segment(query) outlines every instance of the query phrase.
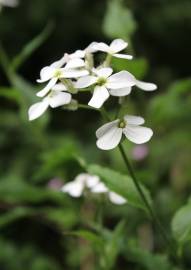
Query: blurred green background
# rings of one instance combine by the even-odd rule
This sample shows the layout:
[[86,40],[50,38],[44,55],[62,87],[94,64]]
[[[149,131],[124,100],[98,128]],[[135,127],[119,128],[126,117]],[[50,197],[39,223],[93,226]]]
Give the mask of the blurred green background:
[[[157,268],[161,270],[191,270],[191,200],[189,200],[191,188],[191,124],[191,86],[190,69],[191,49],[191,0],[123,0],[53,0],[21,0],[17,8],[4,8],[0,14],[0,191],[0,270],[41,270],[82,269],[149,270]],[[144,212],[131,206],[114,206],[101,198],[73,199],[58,190],[65,182],[73,180],[77,174],[85,171],[81,163],[98,164],[123,173],[128,173],[117,150],[103,152],[96,148],[95,130],[102,124],[99,113],[83,110],[76,112],[66,111],[60,108],[53,111],[49,110],[43,117],[31,123],[27,118],[27,111],[30,105],[36,101],[35,94],[38,88],[36,82],[40,69],[58,59],[66,52],[70,53],[77,49],[83,49],[92,41],[110,42],[114,38],[122,38],[128,41],[129,45],[128,51],[134,55],[134,60],[130,62],[116,60],[112,62],[114,70],[126,69],[132,72],[139,79],[154,82],[158,85],[158,91],[149,94],[136,90],[128,100],[124,111],[145,117],[147,126],[151,127],[154,131],[153,139],[146,146],[138,147],[127,142],[123,143],[140,179],[150,191],[157,212],[168,233],[173,235],[181,263],[172,260],[166,256],[166,248],[160,236]],[[80,97],[82,102],[87,103],[89,97],[85,94]],[[107,107],[112,113],[113,103],[108,103]],[[103,218],[100,226],[100,214]]]

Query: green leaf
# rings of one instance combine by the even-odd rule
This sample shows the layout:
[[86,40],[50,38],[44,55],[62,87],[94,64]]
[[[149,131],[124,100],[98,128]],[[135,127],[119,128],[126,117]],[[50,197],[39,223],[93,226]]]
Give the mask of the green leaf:
[[50,24],[48,24],[41,33],[24,46],[24,47],[20,53],[13,59],[11,64],[11,68],[16,71],[32,54],[34,51],[38,49],[49,36],[51,33],[53,29],[53,27],[52,23]]
[[111,0],[113,1],[109,1],[107,11],[104,20],[103,26],[103,30],[106,35],[111,38],[120,38],[129,39],[131,35],[135,32],[137,26],[132,14],[130,10],[124,5],[122,1],[118,0]]
[[104,245],[104,239],[100,236],[93,232],[85,230],[77,230],[79,231],[75,231],[68,233],[71,235],[77,236],[85,239],[91,242],[94,246],[102,249]]
[[[102,167],[98,165],[91,165],[86,169],[92,174],[98,175],[101,179],[108,187],[110,189],[127,199],[128,203],[133,206],[144,210],[147,211],[133,182],[133,181],[130,176],[122,174],[118,172],[111,169]],[[151,203],[151,200],[150,195],[146,188],[141,184],[140,184],[143,191],[149,202]]]
[[113,232],[110,233],[110,238],[105,241],[104,252],[104,258],[106,269],[113,269],[112,267],[114,266],[118,255],[121,250],[122,244],[124,237],[125,222],[122,219],[122,221],[118,223]]
[[61,230],[68,228],[70,228],[75,225],[78,221],[79,217],[75,211],[70,207],[71,208],[51,208],[43,209],[43,210],[42,214],[50,221],[55,223],[60,229]]
[[127,70],[133,74],[137,79],[143,79],[146,74],[148,70],[148,64],[146,60],[147,59],[142,58],[138,58],[131,61],[128,61],[124,59],[114,58],[112,60],[112,66],[115,71]]
[[172,223],[172,228],[173,234],[176,240],[182,244],[186,242],[191,241],[191,203],[188,203],[188,204],[184,206],[178,210],[173,218]]
[[17,89],[9,87],[0,87],[0,97],[3,97],[15,102],[19,104],[21,104],[23,102],[23,98],[21,94]]
[[2,202],[9,203],[27,203],[25,202],[32,203],[40,203],[44,201],[50,201],[59,204],[63,204],[65,200],[63,194],[45,188],[33,186],[26,183],[15,178],[11,179],[9,176],[2,181],[0,183],[0,197]]
[[155,254],[151,253],[147,250],[143,248],[140,247],[140,243],[139,245],[134,239],[129,239],[129,240],[125,246],[125,254],[127,257],[129,261],[134,262],[140,265],[142,267],[139,269],[154,270],[152,269],[169,270],[178,270],[178,268],[174,268],[168,260],[167,256],[163,255]]
[[35,211],[29,208],[25,207],[18,207],[11,210],[6,213],[1,215],[0,218],[0,227],[6,226],[10,223],[14,222],[15,221],[18,219],[22,218],[26,216],[28,216],[34,213],[35,213]]

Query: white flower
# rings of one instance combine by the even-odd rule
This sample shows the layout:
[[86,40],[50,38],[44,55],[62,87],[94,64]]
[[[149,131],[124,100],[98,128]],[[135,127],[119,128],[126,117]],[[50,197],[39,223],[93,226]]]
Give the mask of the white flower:
[[127,59],[131,60],[133,57],[130,55],[118,53],[121,51],[125,49],[128,45],[128,43],[121,39],[114,39],[109,46],[105,43],[101,42],[94,43],[92,47],[96,50],[99,51],[105,52],[112,56],[119,58]]
[[85,188],[88,188],[90,192],[98,194],[100,193],[104,193],[108,195],[110,201],[115,204],[123,204],[127,202],[126,199],[114,192],[109,190],[103,182],[101,182],[99,177],[95,175],[91,175],[86,173],[81,173],[72,181],[65,184],[61,189],[62,192],[67,193],[71,196],[74,197],[81,197],[83,193]]
[[100,181],[98,176],[90,175],[86,173],[81,173],[72,181],[67,183],[62,187],[61,191],[62,191],[69,194],[70,196],[75,197],[80,197],[83,193],[83,192],[86,187],[88,188],[92,188]]
[[0,0],[0,10],[2,6],[15,7],[18,5],[18,1],[16,0]]
[[[57,82],[59,79],[66,78],[79,78],[79,77],[88,75],[88,71],[84,69],[78,69],[85,66],[85,62],[81,59],[77,58],[72,59],[67,62],[66,55],[59,60],[50,65],[43,68],[40,73],[40,79],[37,80],[37,82],[42,83],[49,81],[47,85],[40,91],[37,94],[37,96],[42,97],[46,95],[50,90]],[[62,67],[65,63],[67,64],[63,67]]]
[[67,62],[74,59],[81,59],[85,58],[86,54],[91,53],[93,53],[97,51],[94,47],[97,42],[92,42],[90,45],[83,50],[76,50],[74,53],[68,54],[66,52],[65,56],[66,62]]
[[62,84],[55,84],[51,89],[50,93],[41,101],[32,105],[29,109],[28,113],[29,115],[29,119],[30,121],[34,120],[39,117],[46,111],[49,106],[52,108],[55,108],[59,106],[65,105],[70,103],[72,98],[71,94],[66,92],[67,91],[66,87]]
[[109,199],[112,203],[120,205],[124,204],[128,201],[123,197],[114,192],[109,192]]
[[149,141],[153,134],[152,130],[149,128],[141,126],[144,122],[143,118],[138,116],[134,116],[126,115],[122,120],[118,119],[114,121],[108,123],[99,128],[96,132],[97,141],[96,143],[98,148],[99,148],[103,150],[109,150],[115,148],[120,142],[123,134],[125,135],[127,139],[128,139],[134,143],[139,144],[145,143],[145,142]]
[[101,68],[99,69],[93,69],[93,71],[96,75],[90,75],[79,78],[75,85],[76,88],[85,88],[92,85],[95,85],[93,95],[91,99],[88,104],[89,105],[96,108],[100,108],[107,99],[108,99],[110,95],[117,96],[125,96],[129,94],[133,85],[135,85],[136,81],[136,80],[132,74],[131,74],[127,71],[122,71],[115,74],[111,75],[113,71],[111,68]]

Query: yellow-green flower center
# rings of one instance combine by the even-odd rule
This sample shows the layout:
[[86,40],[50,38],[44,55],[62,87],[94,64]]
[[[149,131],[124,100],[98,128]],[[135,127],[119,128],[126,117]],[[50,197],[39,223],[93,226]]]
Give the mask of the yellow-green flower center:
[[54,73],[54,77],[59,78],[61,77],[62,73],[63,72],[59,69],[56,69]]
[[127,124],[125,120],[120,120],[120,121],[118,125],[119,128],[125,128]]
[[102,77],[100,77],[97,81],[97,85],[102,86],[107,82],[106,78]]

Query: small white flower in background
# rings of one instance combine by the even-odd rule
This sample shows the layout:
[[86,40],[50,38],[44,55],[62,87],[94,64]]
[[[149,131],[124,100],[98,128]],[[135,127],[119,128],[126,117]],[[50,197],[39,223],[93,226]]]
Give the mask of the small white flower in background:
[[135,85],[136,84],[136,80],[134,76],[130,73],[127,71],[121,71],[117,73],[112,75],[113,70],[110,68],[101,68],[99,69],[93,69],[93,73],[96,75],[90,75],[79,78],[75,85],[76,88],[84,88],[88,87],[92,85],[95,85],[93,95],[91,99],[88,104],[89,105],[96,108],[100,108],[103,104],[109,97],[110,95],[117,96],[125,96],[129,94],[131,90],[131,87]]
[[124,204],[128,201],[126,199],[114,192],[109,192],[109,198],[112,203],[120,205]]
[[0,11],[2,7],[3,6],[12,7],[16,7],[18,5],[18,1],[16,0],[0,0]]
[[74,180],[65,184],[61,189],[62,192],[67,193],[71,196],[76,198],[82,196],[85,189],[88,188],[89,191],[97,194],[104,193],[109,196],[108,197],[109,199],[112,203],[120,205],[126,203],[127,201],[126,199],[114,192],[109,190],[103,182],[101,182],[99,177],[95,175],[91,175],[86,173],[82,173],[77,176]]
[[[48,81],[48,83],[42,90],[37,93],[37,96],[41,97],[45,96],[58,81],[60,79],[67,78],[79,78],[79,77],[88,75],[90,73],[86,70],[84,69],[80,69],[78,68],[83,68],[85,66],[85,62],[81,59],[77,58],[72,59],[66,63],[66,55],[59,60],[50,65],[43,68],[40,73],[40,79],[37,80],[38,83],[43,83]],[[62,67],[65,63],[67,64],[63,67]]]
[[118,119],[114,121],[108,123],[99,128],[96,132],[97,141],[96,143],[98,148],[102,149],[103,150],[109,150],[114,148],[120,143],[123,133],[125,137],[134,143],[138,144],[142,144],[148,141],[149,141],[153,134],[152,130],[149,128],[141,126],[144,122],[143,118],[138,116],[134,116],[126,115],[122,120]]
[[114,57],[126,59],[131,60],[133,57],[130,55],[118,53],[121,51],[125,49],[128,45],[128,43],[121,39],[114,39],[109,46],[105,43],[101,42],[95,42],[92,46],[95,50],[105,52]]
[[30,107],[28,112],[30,121],[34,120],[39,117],[47,110],[50,105],[51,108],[55,108],[64,105],[68,104],[71,102],[72,96],[70,93],[68,93],[66,88],[65,85],[60,83],[61,84],[57,84],[52,87],[50,93],[41,101],[34,104]]
[[61,190],[62,191],[69,194],[70,196],[74,197],[78,197],[82,196],[83,192],[86,187],[89,188],[91,188],[96,185],[99,181],[99,177],[90,175],[86,173],[81,173],[83,174],[79,174],[74,180],[74,181],[69,182],[64,185]]

